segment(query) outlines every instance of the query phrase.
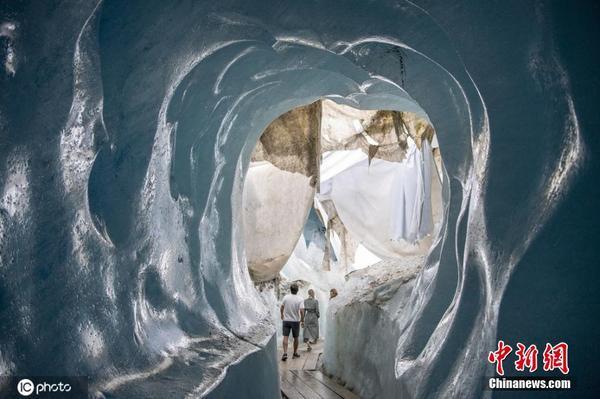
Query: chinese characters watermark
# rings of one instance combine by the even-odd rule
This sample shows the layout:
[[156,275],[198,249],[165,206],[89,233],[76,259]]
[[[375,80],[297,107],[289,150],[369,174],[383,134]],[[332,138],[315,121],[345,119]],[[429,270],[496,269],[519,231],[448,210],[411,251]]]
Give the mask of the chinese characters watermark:
[[[569,373],[568,358],[568,344],[561,342],[555,345],[546,343],[544,351],[542,355],[543,369],[545,371],[559,370],[565,375]],[[536,345],[533,344],[527,347],[523,344],[519,342],[517,348],[514,352],[517,358],[514,363],[516,370],[534,372],[538,369],[538,356],[539,352]],[[496,351],[489,352],[488,361],[496,366],[496,373],[502,377],[504,374],[503,361],[513,352],[513,348],[502,340],[499,340]]]

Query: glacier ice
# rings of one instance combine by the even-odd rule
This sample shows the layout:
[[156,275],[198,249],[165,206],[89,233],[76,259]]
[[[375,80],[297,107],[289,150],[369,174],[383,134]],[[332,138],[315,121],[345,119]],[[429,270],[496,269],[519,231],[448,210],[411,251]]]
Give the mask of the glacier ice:
[[[404,286],[392,280],[383,293],[389,300],[379,329],[390,334],[372,342],[373,350],[385,352],[374,367],[382,377],[370,386],[367,374],[356,373],[356,381],[364,380],[364,394],[403,393],[411,397],[478,397],[482,376],[491,370],[484,359],[499,335],[519,339],[561,339],[573,344],[573,372],[582,383],[568,394],[593,394],[592,367],[584,367],[598,353],[593,344],[598,322],[596,254],[591,245],[597,238],[595,163],[585,161],[598,119],[594,104],[598,84],[592,72],[598,56],[589,39],[598,35],[588,4],[457,1],[305,1],[152,2],[137,0],[22,2],[9,0],[0,4],[0,362],[0,375],[89,375],[92,390],[101,397],[227,397],[240,391],[249,397],[277,397],[279,388],[272,325],[268,306],[253,284],[246,268],[241,207],[244,178],[256,140],[271,121],[291,109],[325,98],[361,109],[389,109],[417,113],[433,122],[444,157],[443,195],[445,203],[443,225],[423,268]],[[366,304],[344,321],[371,326]],[[392,305],[402,299],[402,312]]]

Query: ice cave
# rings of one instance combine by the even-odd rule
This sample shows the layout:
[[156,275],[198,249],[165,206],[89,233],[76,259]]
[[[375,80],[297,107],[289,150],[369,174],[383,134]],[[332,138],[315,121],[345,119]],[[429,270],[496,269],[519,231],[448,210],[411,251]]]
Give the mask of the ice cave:
[[[596,397],[600,388],[593,366],[597,358],[600,305],[597,243],[600,235],[598,172],[599,82],[597,76],[600,5],[593,1],[355,0],[344,1],[64,0],[32,1],[0,1],[0,397],[20,397],[36,393],[30,397],[149,398],[429,398]],[[309,288],[320,305],[318,352],[301,349],[300,359],[315,366],[294,383],[281,373],[298,359],[281,361],[280,300],[293,284],[305,298]],[[559,389],[493,389],[491,380],[505,381],[570,382]],[[41,382],[69,381],[74,391],[39,397]],[[514,362],[538,352],[518,352],[521,343],[539,348],[539,364]],[[501,344],[514,348],[500,369]]]

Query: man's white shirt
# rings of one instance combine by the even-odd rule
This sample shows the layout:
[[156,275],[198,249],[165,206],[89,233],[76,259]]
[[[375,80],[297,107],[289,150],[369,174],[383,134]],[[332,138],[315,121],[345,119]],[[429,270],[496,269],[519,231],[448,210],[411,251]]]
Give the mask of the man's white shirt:
[[300,310],[304,308],[304,299],[298,295],[294,294],[288,294],[283,297],[282,304],[284,306],[283,317],[283,321],[287,321],[298,322],[301,320]]

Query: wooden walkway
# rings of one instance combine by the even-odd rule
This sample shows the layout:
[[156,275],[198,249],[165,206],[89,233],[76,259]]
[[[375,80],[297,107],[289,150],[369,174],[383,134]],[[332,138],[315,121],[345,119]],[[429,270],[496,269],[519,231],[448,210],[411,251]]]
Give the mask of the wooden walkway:
[[[308,352],[302,344],[299,353],[301,357],[297,359],[293,359],[291,354],[286,362],[279,361],[280,367],[279,367],[281,382],[282,398],[287,399],[360,399],[358,396],[321,372],[322,361],[323,343],[320,342],[313,346],[313,350]],[[280,359],[282,354],[280,349],[278,354]]]

